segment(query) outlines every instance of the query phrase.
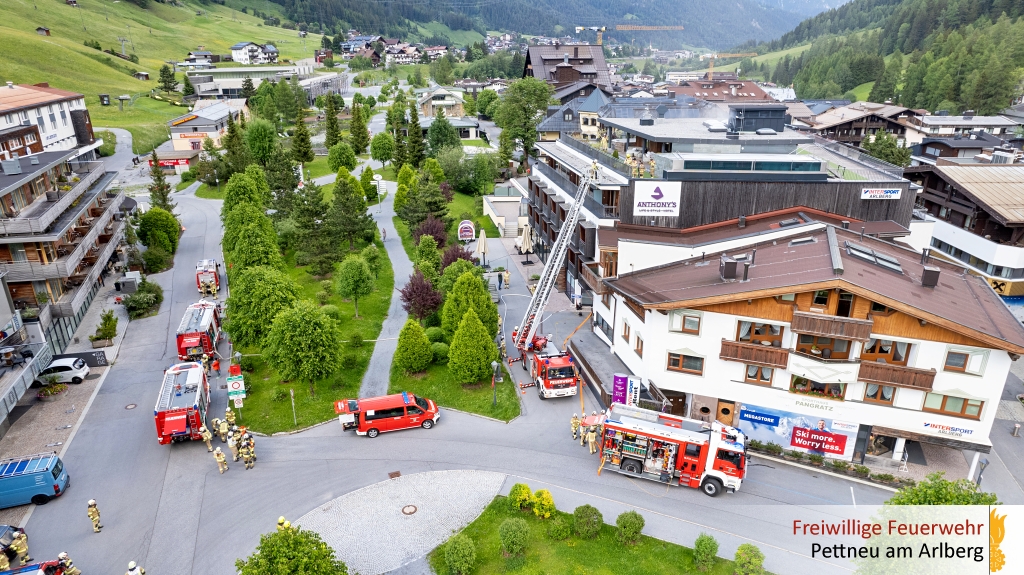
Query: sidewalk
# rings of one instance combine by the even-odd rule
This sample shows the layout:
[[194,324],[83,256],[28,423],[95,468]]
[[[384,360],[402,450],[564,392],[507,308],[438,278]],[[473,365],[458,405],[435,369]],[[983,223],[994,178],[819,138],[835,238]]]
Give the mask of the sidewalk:
[[[10,430],[0,441],[0,453],[7,457],[55,451],[62,455],[66,450],[77,423],[84,417],[87,405],[97,392],[111,367],[90,368],[90,374],[81,384],[68,386],[70,390],[54,402],[39,402],[32,391],[26,394],[19,403],[19,407],[29,406],[27,410],[14,421]],[[108,363],[113,364],[115,360],[128,325],[128,316],[123,306],[114,303],[116,292],[113,287],[115,278],[105,278],[105,286],[100,289],[64,353],[94,352],[89,338],[99,325],[101,312],[113,308],[118,319],[117,334],[113,346],[101,349],[106,353]],[[0,524],[20,525],[33,505],[26,505],[0,510]]]

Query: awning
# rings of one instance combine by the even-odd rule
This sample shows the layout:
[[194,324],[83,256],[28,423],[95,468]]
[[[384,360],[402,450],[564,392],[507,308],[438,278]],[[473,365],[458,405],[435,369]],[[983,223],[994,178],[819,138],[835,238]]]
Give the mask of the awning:
[[182,345],[186,348],[194,347],[200,345],[200,336],[197,335],[193,336],[184,337],[182,341]]
[[164,419],[161,431],[161,435],[166,436],[184,433],[187,428],[187,422],[186,415],[183,413],[168,416]]

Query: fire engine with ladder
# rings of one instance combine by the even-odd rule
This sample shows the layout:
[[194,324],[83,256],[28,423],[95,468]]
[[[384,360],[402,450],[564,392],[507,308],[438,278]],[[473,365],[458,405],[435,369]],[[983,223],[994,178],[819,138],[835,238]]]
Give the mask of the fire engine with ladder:
[[203,259],[198,262],[196,266],[196,283],[199,293],[205,297],[210,290],[214,293],[219,292],[221,288],[220,281],[220,264],[214,259]]
[[598,437],[602,466],[625,475],[652,480],[675,486],[686,486],[700,489],[709,496],[719,496],[724,489],[733,492],[739,489],[746,472],[745,436],[741,431],[716,421],[706,422],[614,402],[607,411],[597,416],[595,423],[601,427]]
[[200,427],[205,426],[210,400],[210,391],[207,376],[201,364],[194,362],[187,362],[171,366],[164,374],[164,380],[154,410],[154,416],[158,439],[161,445],[180,441],[201,439]]
[[199,361],[205,353],[212,358],[216,353],[217,344],[222,336],[220,311],[217,303],[204,300],[188,306],[176,332],[176,341],[178,352],[178,359],[183,361],[188,360]]
[[515,361],[522,361],[522,368],[531,372],[531,382],[520,387],[536,386],[540,399],[578,395],[581,380],[573,359],[567,351],[558,349],[551,341],[553,336],[537,335],[538,328],[543,318],[543,312],[555,287],[559,271],[566,256],[570,241],[575,231],[582,204],[592,181],[596,180],[598,167],[595,161],[580,182],[575,194],[575,200],[569,209],[567,216],[551,249],[548,261],[544,268],[523,319],[512,333],[514,347],[520,351],[520,358],[509,358],[510,367]]

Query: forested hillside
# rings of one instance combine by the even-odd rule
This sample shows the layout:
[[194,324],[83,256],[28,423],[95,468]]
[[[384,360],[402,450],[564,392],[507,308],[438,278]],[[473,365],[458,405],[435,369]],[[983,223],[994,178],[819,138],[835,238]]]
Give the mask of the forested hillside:
[[770,79],[782,85],[792,84],[800,98],[840,98],[860,84],[875,81],[869,99],[876,101],[891,100],[906,106],[931,110],[946,109],[956,113],[970,108],[981,114],[993,114],[1011,104],[1020,91],[1020,83],[1024,70],[1024,0],[906,0],[900,3],[889,0],[857,0],[806,20],[791,32],[774,41],[757,45],[758,51],[764,52],[786,48],[813,40],[813,46],[796,58],[785,58],[767,74]]

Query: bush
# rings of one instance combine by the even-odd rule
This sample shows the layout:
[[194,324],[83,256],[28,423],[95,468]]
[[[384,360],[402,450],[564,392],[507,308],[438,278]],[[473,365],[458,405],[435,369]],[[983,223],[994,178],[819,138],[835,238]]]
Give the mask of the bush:
[[765,445],[765,449],[772,455],[780,455],[784,449],[780,445],[773,442],[770,442]]
[[349,335],[348,345],[354,348],[359,348],[363,346],[365,340],[360,332],[356,332]]
[[142,253],[142,258],[145,269],[149,273],[157,273],[167,268],[171,260],[170,254],[164,249],[158,246],[153,246]]
[[340,310],[338,307],[332,304],[328,304],[321,307],[321,310],[330,317],[336,321],[340,321],[342,318]]
[[853,469],[855,473],[861,476],[866,476],[870,473],[870,469],[866,466],[862,465],[855,465]]
[[759,450],[764,449],[764,444],[756,439],[750,439],[747,443],[748,449],[755,450]]
[[520,483],[512,485],[508,498],[509,505],[512,510],[521,511],[528,507],[532,499],[532,492],[528,485]]
[[829,465],[838,470],[844,471],[850,467],[850,463],[845,461],[836,459],[829,460]]
[[443,342],[436,342],[429,345],[432,353],[432,361],[437,364],[447,364],[449,357],[449,345]]
[[111,340],[115,338],[117,334],[117,328],[118,320],[114,315],[114,310],[105,310],[101,315],[101,321],[94,336],[90,336],[90,340]]
[[587,539],[593,538],[597,536],[603,524],[603,517],[599,510],[588,504],[575,508],[573,515],[574,530],[580,536]]
[[358,355],[351,353],[347,353],[342,355],[341,362],[341,368],[348,370],[352,369],[356,367],[358,363]]
[[140,222],[137,232],[140,241],[148,248],[166,242],[165,249],[172,254],[176,252],[181,231],[179,222],[171,213],[159,208],[152,207],[140,218]]
[[694,560],[696,568],[700,571],[705,572],[709,571],[713,568],[719,547],[717,540],[712,536],[702,532],[695,541],[693,550],[694,552]]
[[323,280],[320,282],[321,290],[329,294],[333,294],[333,280]]
[[295,253],[296,266],[303,267],[310,265],[312,262],[312,255],[304,251],[300,251]]
[[259,367],[259,357],[253,356],[243,356],[241,359],[239,364],[242,371],[248,373],[252,373],[256,371]]
[[471,572],[476,560],[475,546],[472,540],[467,536],[463,534],[457,534],[450,539],[445,545],[444,554],[445,561],[450,572],[456,575],[466,575]]
[[426,369],[433,357],[431,349],[423,329],[416,320],[408,319],[399,336],[397,348],[393,360],[393,364],[404,371],[411,372],[420,372]]
[[443,342],[444,338],[444,334],[443,330],[439,327],[428,327],[425,331],[426,335],[428,339],[431,343]]
[[195,180],[196,176],[194,172],[191,169],[186,171],[181,174],[181,182],[191,182]]
[[786,456],[798,460],[802,460],[804,456],[805,455],[801,452],[795,451],[796,450],[793,450],[786,452]]
[[326,291],[320,291],[316,293],[316,298],[318,302],[321,306],[326,304],[329,300],[331,294]]
[[808,458],[810,462],[817,465],[821,465],[824,460],[824,456],[819,454],[809,454]]
[[619,515],[616,520],[616,524],[618,528],[617,534],[620,542],[627,545],[633,544],[637,542],[645,525],[645,521],[642,515],[635,511],[627,511]]
[[545,519],[549,518],[556,510],[552,495],[548,490],[542,489],[535,492],[531,500],[531,505],[534,513],[538,518]]
[[129,295],[123,298],[122,302],[131,319],[136,319],[145,316],[154,307],[156,307],[156,298],[151,294],[137,292]]
[[894,481],[895,477],[891,474],[885,473],[878,473],[876,474],[871,474],[870,478],[877,481],[889,483]]
[[765,572],[763,567],[764,555],[756,545],[746,543],[739,546],[734,557],[734,575],[763,575]]
[[284,388],[278,387],[273,393],[271,399],[276,402],[280,402],[285,401],[289,399],[289,394]]
[[525,550],[529,535],[529,527],[525,519],[519,518],[507,518],[499,525],[499,534],[502,548],[505,554],[509,556],[517,556],[522,554]]
[[566,539],[571,535],[572,527],[570,519],[563,515],[558,515],[550,524],[548,530],[548,534],[552,539],[560,541]]

